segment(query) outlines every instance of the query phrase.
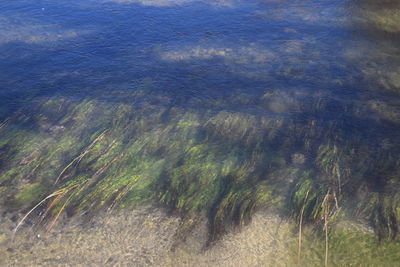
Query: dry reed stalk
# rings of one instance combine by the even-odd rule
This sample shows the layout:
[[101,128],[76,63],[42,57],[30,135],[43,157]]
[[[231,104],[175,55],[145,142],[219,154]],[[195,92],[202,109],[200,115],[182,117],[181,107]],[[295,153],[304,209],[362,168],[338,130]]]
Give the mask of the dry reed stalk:
[[57,195],[57,197],[52,200],[47,206],[45,211],[40,214],[40,219],[38,220],[38,224],[41,224],[46,217],[47,215],[50,211],[62,198],[64,194],[65,193],[60,193],[62,194]]
[[341,192],[341,174],[339,165],[336,161],[335,165],[334,170],[336,173],[336,175],[338,179],[338,192],[340,198]]
[[309,189],[306,194],[303,205],[301,211],[300,216],[299,227],[299,231],[298,248],[298,257],[297,262],[299,267],[301,263],[301,255],[302,237],[302,231],[303,217],[305,206],[310,190],[311,189]]
[[65,193],[62,191],[56,191],[48,196],[42,200],[36,205],[27,213],[25,215],[20,221],[14,229],[13,232],[13,240],[15,235],[15,234],[19,228],[28,216],[37,208],[47,200],[52,197],[57,196],[60,194]]
[[[64,209],[68,203],[69,201],[75,194],[71,194],[65,202],[58,212],[56,216],[49,226],[47,228],[47,232],[49,232],[51,230],[55,223],[58,219],[61,213]],[[75,188],[80,185],[76,184],[78,185],[75,185],[68,189],[67,192],[63,193],[65,194],[71,190]]]
[[324,266],[327,267],[328,265],[329,240],[328,239],[328,225],[329,207],[329,203],[328,203],[330,195],[330,189],[328,189],[328,191],[326,194],[322,203],[323,210],[324,216],[324,227],[323,227],[325,234],[325,259]]
[[137,183],[137,179],[136,181],[134,181],[128,185],[124,189],[122,192],[117,195],[113,201],[113,203],[109,206],[108,211],[112,211],[118,202],[119,201],[128,193],[129,193],[136,184]]
[[58,176],[55,182],[56,185],[60,179],[67,170],[75,163],[79,163],[85,155],[89,153],[90,149],[100,140],[104,137],[104,134],[109,130],[105,130],[85,149],[82,153],[71,161],[61,172]]

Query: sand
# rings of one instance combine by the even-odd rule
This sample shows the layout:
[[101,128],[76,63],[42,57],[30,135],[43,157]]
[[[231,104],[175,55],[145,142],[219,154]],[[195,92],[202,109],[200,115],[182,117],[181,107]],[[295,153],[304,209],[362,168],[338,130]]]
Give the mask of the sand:
[[12,230],[18,220],[9,216],[2,217],[0,227],[0,266],[7,266],[266,266],[284,266],[293,251],[288,249],[290,242],[293,242],[293,236],[289,230],[290,225],[278,216],[265,212],[257,212],[251,222],[240,231],[232,231],[210,247],[206,247],[208,229],[206,220],[199,224],[185,241],[174,247],[175,234],[179,226],[180,218],[168,215],[161,208],[145,207],[129,211],[123,211],[99,214],[96,218],[84,223],[83,218],[73,218],[61,222],[48,233],[44,231],[34,231],[26,225],[20,229],[12,241]]

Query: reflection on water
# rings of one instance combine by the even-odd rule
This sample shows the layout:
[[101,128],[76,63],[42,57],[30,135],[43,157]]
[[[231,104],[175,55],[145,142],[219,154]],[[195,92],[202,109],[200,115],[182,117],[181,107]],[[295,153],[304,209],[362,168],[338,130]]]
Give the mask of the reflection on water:
[[246,224],[257,209],[272,206],[283,216],[290,216],[297,225],[312,222],[326,232],[342,217],[361,218],[372,225],[380,238],[396,239],[400,223],[399,163],[400,83],[400,51],[397,24],[400,7],[388,1],[378,6],[371,1],[223,1],[94,0],[90,1],[6,1],[0,4],[0,187],[1,210],[15,213],[32,211],[27,218],[37,226],[51,229],[62,215],[94,214],[100,210],[131,206],[156,200],[182,216],[176,240],[182,240],[202,218],[208,217],[210,226],[208,243],[212,244],[232,227]]

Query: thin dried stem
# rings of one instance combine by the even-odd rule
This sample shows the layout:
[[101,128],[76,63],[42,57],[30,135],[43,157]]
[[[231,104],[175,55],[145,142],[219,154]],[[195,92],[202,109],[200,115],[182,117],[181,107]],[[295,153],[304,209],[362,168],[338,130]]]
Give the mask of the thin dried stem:
[[[52,228],[58,219],[60,215],[66,206],[69,202],[71,198],[76,194],[72,193],[65,202],[58,212],[56,216],[47,229],[47,232],[49,232]],[[68,191],[69,191],[75,188],[80,185],[74,185],[74,186],[68,189]]]
[[63,191],[56,191],[45,198],[36,205],[26,214],[25,215],[17,225],[14,229],[13,232],[13,239],[15,235],[15,234],[19,228],[25,220],[31,213],[48,199],[63,193]]
[[89,153],[90,150],[98,141],[102,139],[107,130],[105,130],[85,149],[82,153],[71,161],[60,173],[57,178],[55,182],[56,185],[66,171],[75,163],[79,163],[85,155]]
[[336,161],[334,170],[336,171],[336,175],[338,179],[338,193],[340,197],[341,193],[341,174],[339,165]]
[[309,189],[306,194],[303,205],[301,211],[300,215],[299,228],[298,248],[298,257],[297,262],[299,267],[301,263],[301,255],[302,237],[302,231],[303,217],[306,201],[307,201],[310,190],[311,189]]
[[328,230],[328,225],[329,207],[329,203],[328,203],[330,195],[330,189],[328,189],[328,191],[326,194],[322,203],[322,205],[324,213],[324,223],[325,241],[325,259],[324,266],[327,267],[328,265],[328,255],[329,249]]

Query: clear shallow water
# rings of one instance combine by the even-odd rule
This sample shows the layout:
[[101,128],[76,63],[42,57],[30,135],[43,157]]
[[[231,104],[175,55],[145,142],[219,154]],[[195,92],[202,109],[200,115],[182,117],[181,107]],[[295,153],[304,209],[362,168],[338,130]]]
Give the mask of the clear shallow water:
[[[73,98],[95,97],[107,101],[121,101],[145,79],[151,83],[151,91],[171,96],[175,105],[187,105],[192,102],[212,100],[242,94],[257,98],[274,88],[292,95],[299,91],[301,102],[320,91],[333,107],[325,115],[336,118],[344,115],[343,106],[353,106],[352,100],[366,101],[384,97],[386,92],[376,88],[369,90],[370,84],[380,78],[371,75],[390,69],[396,73],[397,53],[396,45],[383,38],[372,38],[357,22],[357,12],[360,7],[349,2],[339,4],[335,1],[232,1],[213,2],[199,1],[70,1],[9,2],[5,1],[1,8],[2,25],[0,29],[1,61],[1,85],[2,117],[42,96],[59,96]],[[389,42],[384,48],[380,42]],[[236,104],[224,108],[237,108]]]
[[[385,128],[382,134],[394,139],[397,131],[399,108],[399,53],[396,26],[396,13],[388,14],[381,12],[397,6],[390,3],[376,6],[362,2],[350,1],[339,3],[335,1],[133,1],[69,1],[3,2],[1,8],[0,44],[1,48],[0,67],[2,71],[0,79],[1,119],[5,118],[20,107],[27,107],[42,97],[64,97],[72,99],[94,98],[111,103],[129,103],[129,94],[144,86],[148,91],[148,98],[155,94],[170,97],[169,106],[188,106],[201,109],[213,102],[219,102],[209,108],[217,110],[233,110],[252,113],[263,113],[268,116],[291,116],[298,120],[308,120],[311,116],[322,117],[319,122],[334,121],[344,124],[341,129],[355,128],[367,134],[381,130],[383,119]],[[279,91],[277,102],[260,109],[254,105],[264,94]],[[326,108],[317,114],[307,108],[319,101],[326,101]],[[221,99],[246,97],[248,103],[228,102],[222,105]],[[372,18],[389,17],[389,23],[379,24]],[[348,110],[358,110],[356,116]]]
[[[228,213],[224,200],[229,203],[229,192],[237,193],[239,214],[247,208],[247,194],[255,195],[254,203],[262,202],[265,193],[286,196],[297,183],[307,176],[316,184],[324,184],[350,206],[361,200],[372,199],[367,203],[356,211],[364,216],[386,201],[377,199],[376,194],[394,195],[389,214],[395,210],[399,185],[399,163],[396,157],[399,151],[400,97],[400,55],[398,18],[399,6],[389,2],[378,5],[361,1],[134,1],[111,1],[2,1],[0,8],[0,197],[7,200],[14,197],[16,201],[4,202],[4,209],[28,210],[48,195],[61,188],[61,207],[83,191],[87,197],[79,197],[69,206],[83,213],[89,213],[93,207],[123,202],[122,206],[143,199],[155,199],[184,213],[192,214],[211,207],[210,217],[218,217],[218,207]],[[216,221],[214,228],[218,230],[223,223]],[[82,177],[95,177],[94,182]],[[227,221],[236,219],[227,215]],[[385,213],[377,210],[378,217]]]
[[[108,98],[105,92],[121,90],[133,90],[135,83],[144,79],[152,79],[154,89],[178,98],[183,102],[193,98],[215,98],[241,93],[262,95],[265,90],[274,87],[297,87],[309,92],[324,90],[345,98],[355,98],[365,87],[369,77],[361,72],[367,63],[366,57],[383,48],[362,31],[353,18],[353,9],[359,8],[348,3],[338,4],[334,1],[264,1],[233,1],[211,3],[204,1],[70,1],[63,2],[41,1],[35,3],[6,1],[2,6],[1,44],[2,48],[2,99],[11,98],[4,104],[17,105],[15,98],[28,101],[36,96],[57,95],[72,97],[94,96],[112,101],[116,96]],[[389,64],[390,58],[376,58],[372,62],[368,59],[368,64]],[[387,51],[395,55],[395,51]]]

